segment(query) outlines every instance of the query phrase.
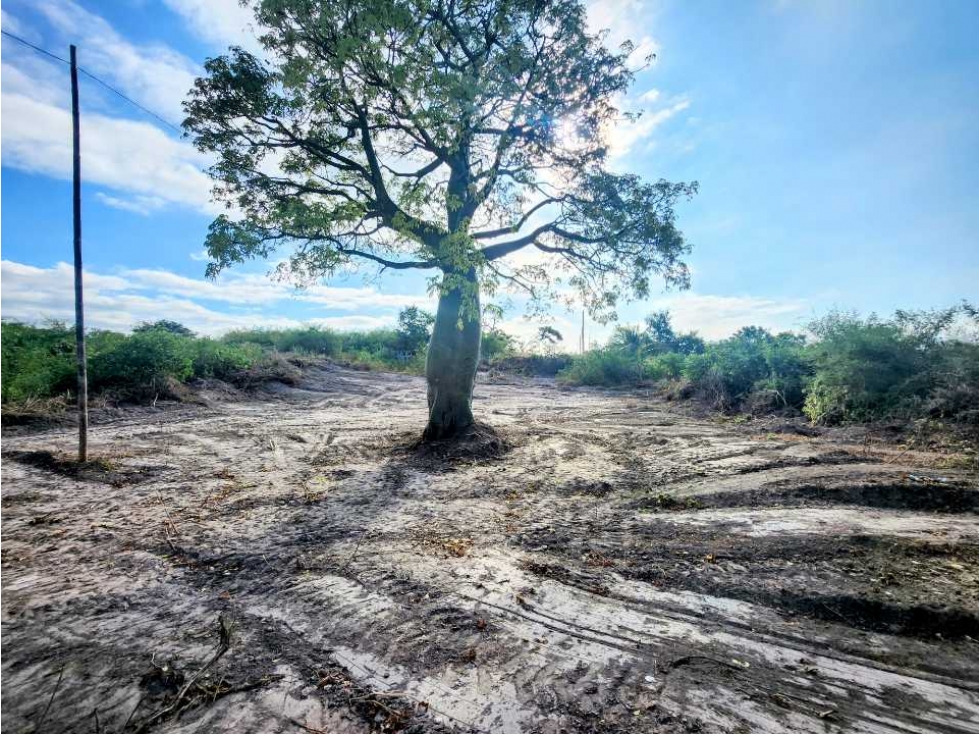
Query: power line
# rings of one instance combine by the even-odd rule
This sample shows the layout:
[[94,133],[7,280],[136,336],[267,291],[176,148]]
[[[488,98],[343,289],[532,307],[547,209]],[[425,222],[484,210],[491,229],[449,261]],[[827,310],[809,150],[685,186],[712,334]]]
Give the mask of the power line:
[[80,66],[79,71],[139,109],[173,130],[179,134],[183,134],[182,129],[168,121],[145,107],[134,101],[104,81],[92,74]]
[[[179,134],[183,133],[180,127],[170,122],[146,107],[133,100],[100,78],[83,68],[78,66],[78,71],[90,78],[138,109]],[[0,30],[0,34],[8,37],[40,53],[67,65],[71,65],[69,61],[18,36],[5,30]]]
[[59,56],[31,43],[24,39],[16,35],[5,30],[0,30],[0,34],[10,37],[16,41],[58,61],[68,65],[70,65],[69,61]]

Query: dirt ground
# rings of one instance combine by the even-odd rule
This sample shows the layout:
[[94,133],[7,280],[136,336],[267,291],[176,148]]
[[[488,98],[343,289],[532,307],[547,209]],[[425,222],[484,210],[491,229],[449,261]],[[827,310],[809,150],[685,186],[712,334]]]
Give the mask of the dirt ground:
[[411,448],[425,418],[423,384],[418,378],[320,367],[308,369],[299,387],[277,387],[243,402],[213,393],[210,405],[124,413],[92,430],[93,462],[81,469],[63,461],[75,443],[70,430],[5,437],[2,490],[2,728],[4,732],[544,732],[979,732],[979,477],[955,466],[955,458],[852,439],[847,432],[813,432],[790,421],[739,422],[692,416],[644,394],[560,389],[545,381],[484,382],[477,387],[476,410],[510,445],[503,457],[441,456]]

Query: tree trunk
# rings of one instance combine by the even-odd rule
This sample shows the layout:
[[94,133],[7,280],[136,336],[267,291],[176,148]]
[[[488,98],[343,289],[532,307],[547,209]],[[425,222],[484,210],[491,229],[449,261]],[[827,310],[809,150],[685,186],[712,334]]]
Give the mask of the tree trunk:
[[440,295],[436,319],[427,355],[426,370],[428,393],[429,420],[424,435],[425,440],[437,440],[456,436],[473,425],[472,397],[479,355],[481,334],[479,295],[475,272],[471,272],[464,277],[465,283],[445,286]]

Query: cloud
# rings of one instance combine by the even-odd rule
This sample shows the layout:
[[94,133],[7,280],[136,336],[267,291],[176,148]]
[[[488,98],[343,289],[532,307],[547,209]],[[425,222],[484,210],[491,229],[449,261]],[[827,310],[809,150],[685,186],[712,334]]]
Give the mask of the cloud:
[[[342,287],[319,285],[298,291],[288,285],[257,275],[235,275],[212,282],[190,278],[161,269],[128,269],[109,275],[85,270],[86,323],[91,327],[126,331],[142,321],[154,321],[165,315],[203,334],[216,334],[235,328],[258,327],[286,327],[312,323],[340,329],[374,328],[394,324],[398,309],[410,305],[431,306],[429,298],[410,295],[384,294],[369,287]],[[50,319],[68,321],[74,318],[73,267],[63,262],[47,269],[5,259],[2,263],[3,317],[37,324]],[[316,311],[360,311],[301,319],[278,315],[289,301],[314,307]]]
[[256,37],[254,13],[250,7],[241,5],[240,0],[164,0],[167,6],[182,17],[190,30],[200,38],[222,49],[231,45],[239,45],[254,53],[259,52],[261,47]]
[[[82,158],[82,173],[84,182],[99,184],[134,197],[126,207],[147,209],[152,201],[159,210],[161,202],[175,203],[212,214],[219,208],[210,202],[211,181],[202,170],[207,160],[189,145],[174,139],[151,124],[87,113],[81,120]],[[69,112],[59,107],[16,93],[8,93],[5,85],[2,92],[3,122],[2,131],[3,165],[60,179],[69,179],[72,171],[71,124]],[[109,205],[119,205],[125,199],[112,195]],[[5,63],[3,73],[6,81],[7,67]]]
[[652,88],[641,94],[638,98],[640,102],[652,104],[656,102],[661,95],[661,90],[654,88]]
[[[612,160],[621,159],[628,155],[640,142],[649,139],[659,127],[669,120],[690,107],[690,100],[680,99],[664,107],[652,111],[641,110],[638,118],[633,120],[623,119],[615,122],[613,127],[606,132],[606,138],[609,144],[609,155]],[[623,107],[628,110],[631,104],[624,102]]]
[[198,66],[187,57],[162,44],[135,45],[120,36],[108,22],[69,0],[43,0],[34,6],[61,36],[79,45],[79,65],[122,88],[126,94],[155,112],[173,121],[182,119],[182,102],[199,72]]
[[167,203],[162,197],[154,196],[135,196],[131,198],[121,198],[109,195],[102,192],[96,192],[96,198],[104,204],[110,207],[143,215],[147,215],[165,207]]
[[811,312],[812,304],[806,300],[798,299],[780,300],[747,295],[739,296],[724,296],[685,292],[654,299],[649,304],[649,311],[669,309],[673,320],[674,327],[681,331],[695,331],[705,338],[718,339],[729,336],[742,327],[752,325],[760,326],[774,331],[799,330]]
[[17,35],[31,42],[37,44],[43,40],[38,33],[33,29],[23,24],[14,16],[9,13],[5,10],[0,10],[0,25],[2,25],[3,30]]
[[554,316],[548,319],[544,318],[538,319],[522,317],[511,318],[500,322],[499,327],[506,333],[517,338],[524,347],[530,350],[541,351],[544,347],[539,340],[539,330],[544,324],[557,330],[562,336],[562,341],[557,344],[558,351],[573,352],[578,350],[580,331],[580,323],[572,322],[569,318],[562,316]]
[[609,48],[617,50],[625,41],[632,41],[634,49],[630,56],[630,63],[635,68],[642,67],[647,57],[658,52],[660,46],[649,34],[637,33],[637,28],[649,27],[652,19],[651,7],[641,0],[591,0],[587,6],[588,25],[593,33],[603,31],[607,32],[606,44]]
[[[99,192],[96,197],[105,205],[146,215],[174,203],[211,215],[220,208],[210,202],[211,181],[203,170],[210,161],[185,141],[178,140],[146,120],[125,119],[108,113],[106,90],[91,82],[82,84],[82,181],[107,187],[111,192]],[[4,44],[2,97],[3,115],[2,137],[4,166],[66,180],[71,176],[71,135],[67,69],[14,44]],[[35,6],[57,35],[82,43],[81,65],[106,79],[148,108],[179,120],[179,107],[198,70],[190,60],[162,45],[135,46],[122,38],[106,21],[68,0],[43,0]]]

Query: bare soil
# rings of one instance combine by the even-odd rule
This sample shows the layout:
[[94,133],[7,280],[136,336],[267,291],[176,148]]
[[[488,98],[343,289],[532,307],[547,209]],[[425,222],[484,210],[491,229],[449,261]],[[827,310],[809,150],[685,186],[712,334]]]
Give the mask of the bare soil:
[[416,378],[319,366],[306,369],[297,386],[272,386],[246,400],[203,393],[209,404],[162,411],[120,411],[92,431],[93,461],[80,468],[69,460],[75,436],[62,429],[5,437],[2,492],[2,728],[4,732],[725,732],[979,732],[979,478],[952,456],[854,440],[847,432],[817,431],[782,420],[741,423],[685,413],[643,393],[560,389],[543,380],[480,383],[475,408],[485,424],[468,450],[416,445],[424,420],[423,383]]

